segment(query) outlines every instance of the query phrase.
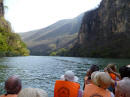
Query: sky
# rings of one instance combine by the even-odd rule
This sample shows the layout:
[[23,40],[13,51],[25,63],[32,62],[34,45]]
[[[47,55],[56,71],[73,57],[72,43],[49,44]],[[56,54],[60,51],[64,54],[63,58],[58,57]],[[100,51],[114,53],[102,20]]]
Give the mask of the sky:
[[46,27],[60,20],[65,19],[70,19],[75,17],[81,14],[82,13],[95,8],[98,7],[101,1],[102,0],[5,0],[5,5],[9,7],[5,9],[5,16],[7,20],[11,23],[13,31],[14,31],[17,33],[21,32],[25,32],[42,28]]

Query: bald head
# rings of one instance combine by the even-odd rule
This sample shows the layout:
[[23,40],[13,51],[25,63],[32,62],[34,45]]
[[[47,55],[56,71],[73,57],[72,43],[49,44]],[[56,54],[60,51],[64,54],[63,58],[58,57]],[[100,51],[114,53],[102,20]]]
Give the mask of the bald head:
[[22,85],[21,87],[21,81],[18,77],[14,76],[12,76],[8,78],[5,83],[5,89],[8,95],[9,94],[18,94],[21,89]]

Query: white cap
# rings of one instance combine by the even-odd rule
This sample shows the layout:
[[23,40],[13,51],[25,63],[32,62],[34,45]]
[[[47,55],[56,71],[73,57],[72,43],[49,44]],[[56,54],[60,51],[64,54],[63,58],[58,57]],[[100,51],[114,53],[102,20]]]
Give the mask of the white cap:
[[62,79],[60,80],[65,80],[69,81],[78,82],[78,77],[74,75],[74,72],[73,72],[69,70],[70,71],[66,71],[65,74],[60,77]]
[[130,68],[130,64],[126,66],[128,67],[129,68]]

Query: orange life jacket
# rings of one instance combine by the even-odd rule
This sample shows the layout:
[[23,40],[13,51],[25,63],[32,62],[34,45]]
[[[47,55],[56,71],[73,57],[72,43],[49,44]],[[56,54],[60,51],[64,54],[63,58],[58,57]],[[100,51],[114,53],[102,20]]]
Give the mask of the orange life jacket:
[[107,90],[105,90],[93,84],[89,84],[85,86],[85,88],[84,92],[83,97],[111,97],[111,93]]
[[1,95],[0,97],[17,97],[17,95],[15,94],[10,94],[6,95]]
[[112,73],[109,73],[110,77],[114,80],[116,80],[116,75]]
[[78,92],[80,88],[80,84],[73,82],[67,81],[57,80],[55,84],[54,93],[54,97],[78,97]]

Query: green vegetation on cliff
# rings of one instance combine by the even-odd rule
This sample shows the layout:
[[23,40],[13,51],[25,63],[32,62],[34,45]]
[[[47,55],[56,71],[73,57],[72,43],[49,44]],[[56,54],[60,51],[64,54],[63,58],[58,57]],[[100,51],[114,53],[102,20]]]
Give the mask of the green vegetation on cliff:
[[[29,52],[27,48],[26,47],[26,46],[21,40],[19,36],[19,35],[16,34],[11,32],[11,30],[7,27],[1,27],[4,25],[0,26],[0,56],[22,56],[23,55],[24,56],[29,55]],[[3,19],[0,19],[0,22],[7,22]]]
[[20,35],[16,35],[18,34],[12,32],[11,30],[10,23],[5,20],[4,16],[4,12],[3,9],[4,11],[3,7],[4,9],[3,5],[3,1],[4,0],[0,1],[0,57],[9,56],[25,56],[29,55],[29,51],[26,47],[26,46],[21,40],[19,36]]
[[52,52],[51,52],[50,56],[67,56],[67,54],[68,50],[64,48],[61,48],[56,51]]

